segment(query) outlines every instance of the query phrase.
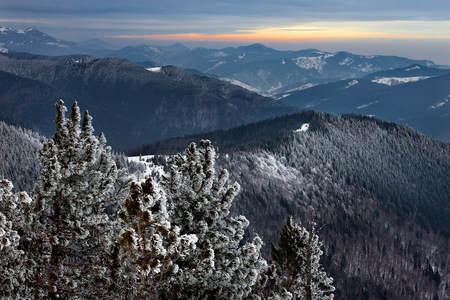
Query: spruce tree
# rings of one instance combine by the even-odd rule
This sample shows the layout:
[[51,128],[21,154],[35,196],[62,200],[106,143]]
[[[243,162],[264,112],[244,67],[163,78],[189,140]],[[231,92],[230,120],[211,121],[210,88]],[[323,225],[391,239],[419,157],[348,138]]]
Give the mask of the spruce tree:
[[315,233],[314,212],[312,212],[309,226],[309,230],[301,227],[293,221],[291,216],[287,216],[287,221],[280,234],[280,238],[278,242],[279,249],[271,243],[271,250],[272,262],[268,269],[268,273],[270,290],[269,299],[304,299],[308,300],[317,299],[330,299],[334,294],[328,295],[335,290],[333,284],[333,278],[327,276],[320,266],[320,257],[323,253],[320,248],[322,244]]
[[184,156],[180,155],[176,156],[169,175],[164,179],[162,184],[166,194],[169,214],[172,225],[178,226],[181,234],[195,234],[198,239],[195,250],[187,256],[176,260],[179,270],[176,279],[170,286],[160,289],[161,298],[196,299],[234,299],[248,296],[259,275],[266,268],[266,262],[261,256],[260,249],[262,245],[261,239],[257,237],[251,242],[240,246],[244,233],[244,229],[250,224],[244,216],[229,217],[229,209],[233,200],[240,188],[238,184],[227,185],[228,177],[227,171],[223,170],[216,176],[215,163],[216,153],[209,140],[202,140],[198,148],[194,142],[186,150]]
[[171,225],[166,207],[166,199],[164,194],[150,178],[140,184],[133,182],[130,189],[130,195],[124,202],[124,207],[118,214],[123,223],[124,227],[119,237],[119,243],[122,250],[124,269],[125,274],[129,276],[128,285],[129,296],[151,298],[156,297],[155,293],[162,285],[169,286],[177,275],[179,267],[176,263],[177,259],[182,259],[195,249],[197,238],[194,234],[186,235],[180,235],[179,227]]
[[29,275],[29,268],[24,251],[20,249],[20,241],[22,233],[30,230],[30,217],[32,214],[30,204],[32,201],[26,192],[22,192],[15,194],[12,193],[13,186],[11,182],[3,178],[0,182],[0,299],[17,299],[26,298],[30,295],[25,283],[26,279]]
[[128,189],[128,179],[122,171],[118,171],[111,157],[110,148],[105,146],[106,140],[102,133],[98,138],[93,135],[92,119],[86,111],[80,128],[80,114],[76,101],[73,105],[71,115],[66,119],[66,109],[62,100],[57,104],[56,131],[53,137],[46,142],[40,152],[42,171],[40,179],[36,186],[34,195],[36,199],[35,210],[36,216],[33,226],[34,230],[29,237],[29,253],[36,262],[35,276],[32,282],[37,297],[61,298],[84,297],[104,297],[118,289],[115,279],[118,273],[118,247],[114,240],[118,234],[115,219],[120,202],[124,199]]

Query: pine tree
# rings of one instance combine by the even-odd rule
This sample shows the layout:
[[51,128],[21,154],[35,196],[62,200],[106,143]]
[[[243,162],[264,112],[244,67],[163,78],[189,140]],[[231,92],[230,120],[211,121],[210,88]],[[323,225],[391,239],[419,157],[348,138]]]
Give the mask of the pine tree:
[[333,294],[327,295],[334,291],[333,278],[327,276],[320,266],[320,257],[323,253],[320,248],[322,244],[314,231],[315,226],[314,219],[314,213],[312,211],[309,226],[309,230],[299,226],[293,221],[291,216],[287,217],[286,225],[282,229],[278,243],[279,249],[271,243],[271,255],[273,261],[268,269],[269,284],[271,288],[269,299],[329,299],[333,297]]
[[11,182],[3,178],[0,182],[0,296],[3,300],[7,298],[14,299],[25,298],[29,296],[27,287],[24,283],[29,275],[29,269],[24,251],[19,249],[21,235],[20,234],[30,229],[30,223],[31,209],[30,204],[32,201],[26,192],[22,192],[15,194],[12,193],[13,186]]
[[155,292],[162,284],[169,286],[177,275],[179,267],[174,261],[182,259],[195,249],[197,238],[194,234],[186,235],[179,235],[180,228],[170,224],[166,206],[166,199],[164,194],[150,178],[140,184],[133,182],[130,189],[130,196],[124,201],[124,207],[118,214],[125,227],[119,237],[119,243],[122,249],[124,269],[130,278],[129,283],[129,295],[151,298],[155,296]]
[[80,128],[80,114],[76,101],[72,107],[72,111],[69,117],[65,117],[66,110],[62,100],[57,104],[56,133],[44,145],[40,153],[42,172],[34,193],[36,218],[33,225],[34,230],[30,235],[28,252],[36,262],[35,277],[32,282],[38,297],[60,298],[105,296],[105,291],[117,289],[114,278],[118,271],[118,246],[115,242],[118,228],[115,219],[120,202],[124,199],[128,190],[128,179],[122,171],[118,171],[111,157],[110,148],[105,146],[106,140],[102,133],[98,138],[93,135],[92,119],[86,111]]
[[176,156],[169,175],[162,183],[167,196],[169,214],[172,225],[180,227],[180,234],[195,234],[198,239],[196,249],[188,256],[178,259],[179,270],[175,281],[165,289],[160,289],[162,298],[190,299],[194,298],[209,299],[232,299],[246,297],[251,291],[259,275],[266,268],[266,261],[261,257],[260,250],[262,242],[258,236],[250,243],[240,246],[245,229],[249,223],[244,216],[229,217],[229,209],[233,200],[240,188],[238,184],[227,186],[228,176],[227,170],[222,170],[217,177],[215,167],[215,152],[209,141],[201,141],[198,149],[193,142],[186,150],[184,156],[180,155]]

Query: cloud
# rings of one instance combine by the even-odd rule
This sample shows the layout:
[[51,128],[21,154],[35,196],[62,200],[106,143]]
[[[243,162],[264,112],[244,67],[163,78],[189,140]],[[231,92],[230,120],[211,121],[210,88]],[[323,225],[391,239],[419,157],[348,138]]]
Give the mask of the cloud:
[[351,38],[366,39],[370,38],[401,39],[418,39],[427,38],[450,39],[450,21],[431,22],[423,21],[392,21],[363,22],[359,21],[357,22],[314,22],[307,24],[298,26],[265,28],[259,29],[240,29],[229,33],[207,34],[200,32],[194,32],[167,34],[127,35],[117,35],[116,38],[131,39],[152,39],[175,40],[214,40],[218,41],[222,40],[237,41],[296,41],[330,39],[347,39]]

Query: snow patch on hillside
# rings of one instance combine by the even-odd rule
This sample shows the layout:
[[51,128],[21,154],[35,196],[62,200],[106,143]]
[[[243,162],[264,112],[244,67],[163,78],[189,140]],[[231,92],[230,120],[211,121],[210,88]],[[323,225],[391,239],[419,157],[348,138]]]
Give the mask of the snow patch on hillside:
[[279,89],[283,86],[281,82],[277,82],[279,83],[269,88],[267,91],[269,94]]
[[364,65],[359,65],[358,67],[360,71],[361,69],[361,71],[366,73],[370,73],[375,71],[373,67],[373,64],[370,64],[366,62]]
[[[444,99],[443,101],[435,104],[436,105],[431,106],[432,109],[435,109],[440,107],[446,104],[449,100],[450,99]],[[450,97],[450,95],[446,96],[449,97]]]
[[347,57],[342,61],[338,63],[340,64],[338,65],[348,65],[348,66],[352,64],[353,64],[353,60],[351,58]]
[[342,89],[347,89],[351,87],[352,86],[359,84],[359,81],[355,79],[355,80],[350,81],[347,85],[347,86]]
[[271,94],[266,93],[263,91],[259,89],[246,84],[240,81],[234,79],[226,78],[221,78],[221,80],[228,82],[234,85],[239,86],[248,90],[259,94],[264,96],[268,96]]
[[[225,57],[229,55],[227,54],[226,53],[222,51],[217,51],[219,52],[215,52],[211,53],[211,56],[214,57]],[[245,54],[244,55],[245,57]]]
[[156,48],[157,47],[148,46],[146,47],[145,47],[144,51],[147,52],[153,52],[158,54],[162,54],[161,53],[160,49]]
[[153,68],[149,68],[145,69],[148,70],[148,71],[157,73],[161,72],[162,67],[151,67]]
[[417,65],[415,66],[404,70],[408,72],[414,70],[420,70],[421,69],[420,66]]
[[285,92],[290,93],[296,91],[298,91],[308,89],[318,85],[317,83],[309,83],[305,84],[293,89],[291,89]]
[[45,44],[50,45],[51,45],[63,48],[69,48],[69,46],[62,44],[60,44],[52,42],[48,42]]
[[223,64],[227,63],[224,61],[220,61],[218,62],[212,67],[205,71],[206,73],[217,68]]
[[2,43],[0,43],[0,53],[8,53],[9,50],[8,49],[3,47],[5,45]]
[[431,76],[415,76],[413,77],[389,77],[377,78],[373,80],[372,81],[372,82],[380,84],[384,84],[390,86],[392,86],[411,82],[415,82],[433,77]]
[[370,103],[362,105],[357,107],[358,110],[369,106],[375,104],[379,102],[380,101],[373,101],[375,102],[370,102]]
[[305,123],[301,126],[302,127],[294,131],[295,132],[305,132],[309,129],[310,123]]

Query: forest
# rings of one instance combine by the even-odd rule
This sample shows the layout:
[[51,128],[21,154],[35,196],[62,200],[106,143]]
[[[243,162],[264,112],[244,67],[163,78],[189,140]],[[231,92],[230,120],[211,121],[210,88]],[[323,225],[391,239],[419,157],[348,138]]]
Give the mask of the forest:
[[[32,191],[14,192],[12,182],[2,178],[0,182],[0,294],[1,298],[70,299],[240,299],[328,299],[333,297],[333,278],[327,276],[320,263],[322,243],[315,231],[314,210],[311,211],[308,229],[301,227],[288,215],[277,245],[272,244],[272,259],[268,261],[261,254],[262,239],[256,235],[251,241],[242,241],[249,222],[243,215],[230,215],[230,208],[240,189],[239,183],[230,183],[227,170],[216,171],[216,153],[209,140],[201,140],[198,146],[192,142],[182,155],[175,156],[168,172],[161,181],[157,182],[149,178],[141,182],[134,182],[127,169],[118,169],[110,149],[102,132],[98,137],[93,135],[92,117],[85,111],[82,119],[78,105],[75,101],[67,118],[63,100],[57,104],[56,131],[52,138],[44,140],[39,136],[1,124],[3,128],[15,133],[6,136],[8,141],[31,136],[35,145],[39,147],[40,174]],[[13,173],[8,172],[17,182],[22,180]],[[14,163],[14,157],[4,159]]]
[[[154,261],[159,276],[146,268],[147,282],[134,272],[134,283],[140,286],[140,292],[152,290],[152,297],[171,298],[166,294],[157,297],[156,290],[163,293],[164,279],[170,270],[193,267],[179,252],[177,266],[162,263],[161,257],[132,252],[140,248],[131,244],[137,231],[144,234],[137,239],[145,243],[148,216],[165,216],[151,222],[153,230],[161,230],[176,240],[171,244],[165,239],[154,241],[157,245],[173,245],[163,251],[173,258],[175,246],[181,251],[188,251],[197,234],[196,251],[212,245],[210,241],[218,239],[216,245],[233,245],[229,252],[213,248],[213,252],[193,252],[208,260],[208,266],[221,266],[220,256],[235,255],[253,247],[260,256],[251,260],[255,264],[249,268],[249,260],[239,259],[240,266],[257,274],[248,272],[246,281],[237,275],[242,269],[236,268],[225,285],[237,293],[243,293],[249,297],[284,297],[303,298],[289,291],[287,274],[292,274],[282,254],[276,263],[274,255],[286,242],[285,232],[304,240],[306,236],[317,237],[320,274],[331,279],[335,297],[345,299],[444,299],[449,290],[449,259],[448,254],[450,193],[448,183],[450,171],[450,146],[426,136],[405,126],[359,115],[338,116],[319,112],[305,112],[254,123],[236,128],[163,141],[131,150],[129,154],[155,154],[146,159],[143,155],[140,163],[129,162],[123,154],[114,153],[106,146],[110,162],[102,158],[105,171],[115,163],[119,180],[106,183],[90,181],[89,186],[114,186],[114,192],[103,192],[101,197],[84,195],[86,182],[75,188],[82,190],[78,206],[97,198],[109,219],[117,220],[116,237],[122,232],[120,251],[116,251],[120,268],[137,271],[139,263]],[[231,292],[217,282],[218,278],[228,278],[224,274],[201,275],[195,279],[185,279],[179,288],[187,298],[191,297],[181,286],[210,298]],[[59,136],[61,128],[69,127],[71,116],[49,141],[29,132],[3,125],[11,138],[2,140],[4,148],[20,139],[33,141],[34,146],[25,155],[36,164],[38,156],[37,149]],[[41,168],[30,169],[39,184],[34,188],[31,182],[11,192],[27,191],[33,199],[41,193],[37,189],[44,173],[50,174],[56,168],[43,161],[41,150]],[[129,175],[156,166],[164,168],[163,174],[153,171],[152,181],[131,183]],[[200,278],[215,281],[206,285],[215,288],[209,291],[194,288]],[[207,186],[212,195],[199,196],[191,190],[195,187]],[[74,179],[91,178],[87,173],[74,175],[67,169],[70,186]],[[9,175],[15,186],[22,180],[13,172],[1,169],[2,174]],[[232,200],[213,204],[225,190],[232,195]],[[213,233],[205,233],[200,220],[215,228]],[[16,250],[24,251],[26,237],[21,237]],[[73,194],[74,188],[68,186],[60,190],[62,194]],[[181,231],[171,232],[169,223],[178,225]],[[208,159],[198,157],[199,153],[215,158],[205,165]],[[178,209],[173,201],[182,198],[189,201],[180,203]],[[148,214],[138,206],[146,201]],[[86,161],[85,154],[78,153],[79,162]],[[217,236],[218,228],[226,229],[226,234]],[[131,282],[114,280],[117,285],[121,282],[130,288]],[[73,139],[61,148],[70,150]],[[20,161],[5,163],[12,169]],[[67,166],[76,168],[77,163],[66,161]],[[187,162],[198,165],[193,169],[186,166]],[[215,174],[211,184],[206,183],[211,174]],[[67,150],[62,157],[78,151]],[[131,293],[126,288],[120,287],[120,292]],[[104,146],[104,135],[97,137]],[[272,273],[283,279],[274,281]],[[114,219],[114,212],[119,212],[119,219]],[[56,226],[47,224],[47,231]],[[237,288],[237,280],[244,285]],[[63,213],[69,204],[63,204]],[[132,189],[124,187],[126,181]],[[48,160],[55,156],[46,154]],[[71,267],[82,268],[75,263]],[[64,267],[67,261],[61,258]],[[199,200],[204,196],[210,200]],[[74,211],[87,209],[79,207]],[[135,231],[124,230],[133,227]],[[69,274],[73,271],[63,268]],[[139,296],[127,294],[131,298]]]

